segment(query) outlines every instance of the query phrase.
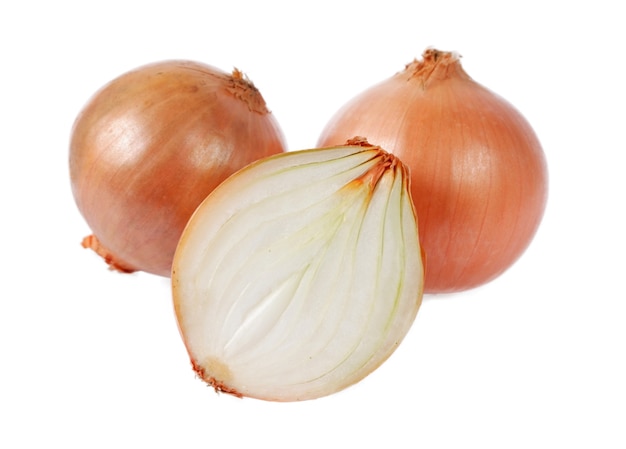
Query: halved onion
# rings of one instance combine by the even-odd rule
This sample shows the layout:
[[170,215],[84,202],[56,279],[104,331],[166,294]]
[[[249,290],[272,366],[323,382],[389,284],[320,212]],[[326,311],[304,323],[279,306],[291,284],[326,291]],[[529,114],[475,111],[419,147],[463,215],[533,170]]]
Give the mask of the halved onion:
[[217,390],[237,395],[276,401],[308,400],[335,393],[361,380],[385,361],[402,341],[414,321],[421,302],[423,287],[423,265],[407,170],[397,157],[355,138],[350,145],[285,153],[264,159],[234,174],[209,195],[196,211],[184,231],[174,257],[172,281],[175,310],[181,333],[196,373]]

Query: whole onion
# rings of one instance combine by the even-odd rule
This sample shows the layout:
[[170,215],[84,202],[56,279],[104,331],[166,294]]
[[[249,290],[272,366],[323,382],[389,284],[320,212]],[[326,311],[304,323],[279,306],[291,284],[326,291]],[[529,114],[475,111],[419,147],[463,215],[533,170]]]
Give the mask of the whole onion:
[[78,207],[94,234],[83,240],[83,246],[94,249],[115,269],[128,272],[139,270],[169,277],[174,252],[183,229],[194,210],[213,189],[235,171],[254,161],[286,150],[282,133],[256,87],[237,70],[229,74],[207,65],[192,61],[172,60],[145,65],[122,75],[106,85],[92,97],[77,118],[72,131],[69,158],[72,190]]
[[412,194],[419,222],[420,237],[426,256],[425,292],[434,293],[459,291],[475,287],[496,278],[517,260],[530,243],[538,228],[546,206],[548,183],[546,160],[538,138],[525,118],[507,101],[471,79],[463,69],[457,54],[427,49],[422,60],[409,63],[404,70],[358,95],[338,111],[322,132],[318,142],[321,147],[339,144],[356,135],[364,136],[373,144],[379,145],[399,157],[411,170]]

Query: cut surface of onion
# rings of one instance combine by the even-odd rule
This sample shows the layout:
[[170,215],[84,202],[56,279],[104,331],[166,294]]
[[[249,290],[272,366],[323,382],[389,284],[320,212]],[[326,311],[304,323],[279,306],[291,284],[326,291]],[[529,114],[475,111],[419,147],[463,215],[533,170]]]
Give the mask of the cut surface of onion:
[[293,401],[313,399],[335,393],[363,379],[387,359],[409,331],[420,306],[423,287],[422,256],[406,167],[394,156],[363,141],[353,140],[350,145],[290,152],[266,158],[239,171],[214,190],[197,209],[183,233],[174,257],[172,280],[174,304],[179,328],[196,373],[218,391],[272,401]]

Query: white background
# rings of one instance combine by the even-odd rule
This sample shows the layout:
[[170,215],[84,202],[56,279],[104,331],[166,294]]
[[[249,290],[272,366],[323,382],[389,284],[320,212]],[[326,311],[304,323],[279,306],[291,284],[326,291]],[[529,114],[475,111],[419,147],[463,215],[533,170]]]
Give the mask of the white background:
[[[626,388],[625,195],[625,37],[622,14],[611,0],[561,2],[441,1],[352,1],[278,2],[274,1],[190,2],[111,2],[4,2],[0,9],[0,43],[2,62],[0,89],[1,277],[3,289],[0,306],[0,448],[272,447],[507,448],[626,448]],[[89,232],[73,201],[68,177],[68,141],[73,120],[92,93],[115,76],[144,63],[173,58],[196,59],[229,71],[236,65],[258,86],[282,127],[291,150],[313,147],[323,126],[338,107],[361,90],[397,72],[429,46],[462,53],[464,68],[473,78],[511,101],[533,125],[544,146],[550,169],[550,197],[544,221],[532,245],[517,264],[494,282],[466,293],[426,298],[411,333],[390,360],[364,381],[334,396],[302,403],[277,404],[216,394],[193,375],[176,327],[167,280],[146,274],[122,275],[107,271],[100,259],[80,247],[80,239]]]

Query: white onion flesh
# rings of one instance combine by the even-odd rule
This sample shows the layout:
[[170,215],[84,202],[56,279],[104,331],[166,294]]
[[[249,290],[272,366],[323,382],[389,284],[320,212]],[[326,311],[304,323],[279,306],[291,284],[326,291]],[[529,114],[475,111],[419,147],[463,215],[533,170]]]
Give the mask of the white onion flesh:
[[379,147],[348,145],[338,147],[285,153],[256,162],[227,179],[199,206],[185,229],[175,255],[172,274],[174,304],[179,327],[193,365],[199,376],[219,391],[266,400],[291,401],[312,399],[337,392],[367,376],[389,357],[410,329],[421,303],[423,284],[422,258],[406,166]]

